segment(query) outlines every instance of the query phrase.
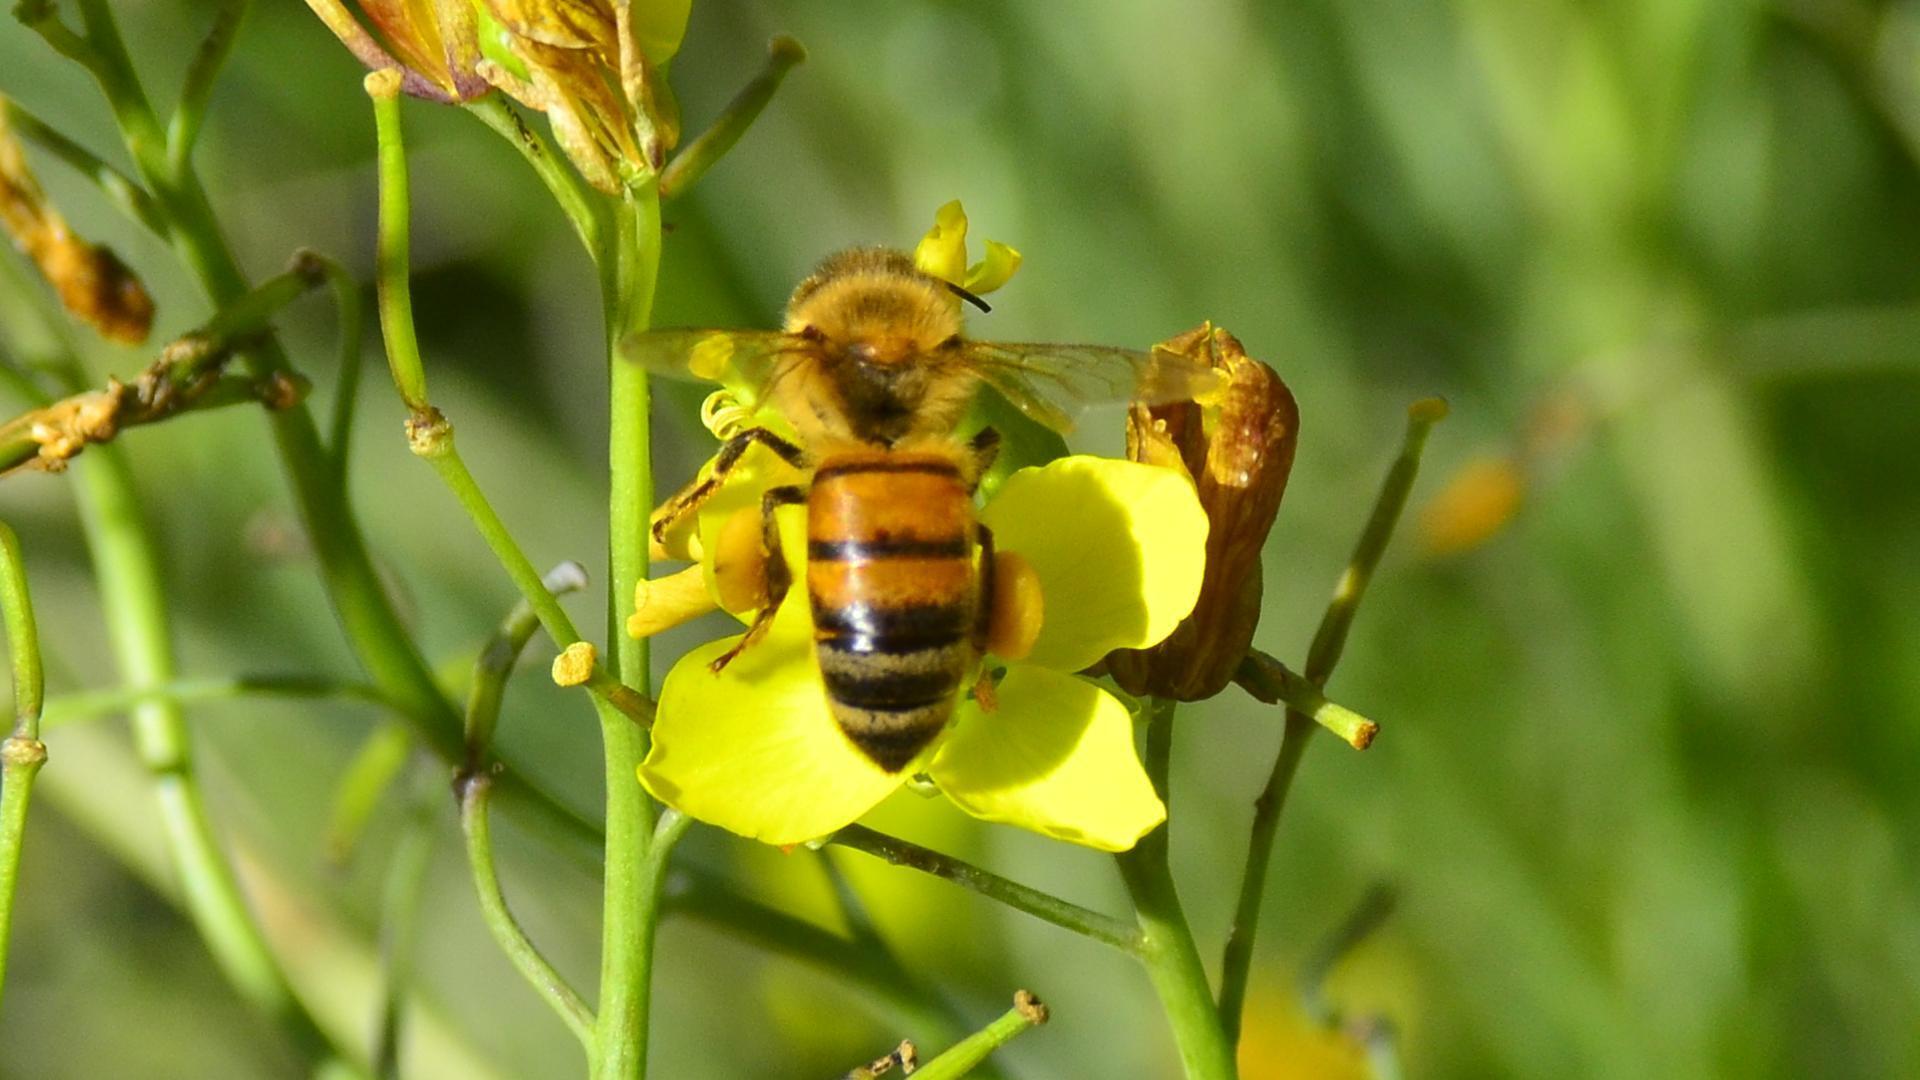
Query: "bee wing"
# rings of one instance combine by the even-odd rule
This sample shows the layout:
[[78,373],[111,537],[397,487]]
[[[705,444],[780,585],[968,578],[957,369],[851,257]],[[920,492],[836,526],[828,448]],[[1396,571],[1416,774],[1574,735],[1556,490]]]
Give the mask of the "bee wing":
[[1077,406],[1135,402],[1154,404],[1201,398],[1217,387],[1219,378],[1205,362],[1163,349],[1143,351],[1096,345],[1041,343],[970,342],[966,345],[968,366],[1024,414],[1057,432],[1070,432]]
[[621,354],[626,360],[644,365],[650,372],[673,378],[720,384],[735,392],[747,406],[763,402],[766,391],[788,366],[806,353],[810,345],[797,335],[771,331],[699,329],[670,329],[634,334],[621,343]]

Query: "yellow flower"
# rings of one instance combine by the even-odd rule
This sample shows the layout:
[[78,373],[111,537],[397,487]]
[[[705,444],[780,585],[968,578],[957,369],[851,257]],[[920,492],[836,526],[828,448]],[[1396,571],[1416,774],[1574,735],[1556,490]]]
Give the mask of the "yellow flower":
[[[1189,482],[1175,471],[1129,462],[1075,455],[1012,474],[979,516],[994,533],[997,551],[1021,555],[1036,575],[1045,615],[1023,659],[987,658],[986,667],[1004,670],[988,707],[963,699],[945,731],[907,769],[888,773],[855,747],[834,721],[813,651],[813,631],[805,587],[791,589],[764,637],[716,675],[707,665],[740,639],[728,638],[694,649],[676,664],[663,686],[649,756],[639,769],[640,780],[655,796],[694,817],[768,843],[786,845],[819,839],[859,818],[918,773],[971,815],[1105,850],[1125,850],[1165,819],[1165,810],[1135,755],[1131,711],[1117,696],[1074,674],[1116,648],[1149,646],[1169,634],[1195,603],[1203,572],[1207,521]],[[699,516],[703,563],[717,598],[728,593],[713,577],[726,525],[744,507],[753,507],[780,467],[756,446]],[[806,508],[789,506],[776,512],[793,580],[805,582]]]
[[960,201],[953,200],[936,210],[935,222],[916,247],[914,254],[916,266],[923,272],[958,286],[977,296],[992,292],[1005,285],[1019,268],[1023,257],[1016,249],[996,241],[986,241],[983,261],[969,265],[966,241],[968,220]]
[[477,37],[477,12],[474,0],[358,0],[359,7],[380,37],[376,38],[348,10],[341,0],[307,0],[308,6],[369,70],[402,69],[402,90],[413,96],[444,103],[467,101],[489,92],[492,88],[476,71],[481,53]]
[[362,26],[339,0],[307,0],[310,7],[365,65],[372,69],[401,68],[406,93],[441,102],[466,102],[498,87],[529,108],[548,114],[557,142],[585,179],[610,195],[658,170],[679,135],[679,111],[665,80],[666,67],[683,41],[691,0],[357,0],[379,37]]

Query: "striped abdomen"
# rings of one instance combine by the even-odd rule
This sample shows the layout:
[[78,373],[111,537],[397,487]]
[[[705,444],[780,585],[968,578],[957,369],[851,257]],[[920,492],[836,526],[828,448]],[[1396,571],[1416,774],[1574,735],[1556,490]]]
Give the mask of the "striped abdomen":
[[971,496],[954,461],[937,454],[876,451],[828,458],[816,469],[809,493],[808,587],[816,632],[816,653],[835,718],[851,740],[876,763],[892,772],[903,768],[939,733],[951,715],[957,690],[978,656],[975,641],[979,596],[975,569],[976,529]]

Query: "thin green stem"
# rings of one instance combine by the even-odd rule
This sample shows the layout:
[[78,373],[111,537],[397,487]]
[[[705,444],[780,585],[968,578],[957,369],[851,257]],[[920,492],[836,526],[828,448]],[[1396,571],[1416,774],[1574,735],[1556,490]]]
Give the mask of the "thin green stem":
[[[553,641],[563,649],[583,639],[488,500],[458,452],[451,423],[431,404],[411,306],[408,264],[410,207],[407,163],[399,114],[399,72],[390,69],[368,75],[365,84],[374,106],[379,147],[380,227],[377,261],[378,302],[385,349],[395,384],[409,412],[407,431],[412,452],[428,461],[466,512]],[[605,710],[640,724],[651,722],[643,702],[605,676],[585,682]]]
[[[184,904],[223,973],[251,1006],[280,1025],[306,1059],[317,1064],[340,1058],[292,990],[244,898],[235,873],[213,832],[195,772],[185,718],[177,705],[161,699],[136,705],[133,714],[136,751],[151,777],[166,845],[181,886]],[[173,649],[160,582],[159,559],[136,497],[130,471],[115,447],[106,447],[76,467],[76,491],[108,622],[110,644],[129,686],[154,689],[174,679]]]
[[770,101],[789,71],[806,59],[806,50],[797,40],[781,34],[771,40],[765,65],[761,72],[742,89],[708,128],[684,146],[661,173],[658,186],[662,199],[682,195],[736,144]]
[[0,746],[0,995],[4,992],[11,931],[11,921],[28,810],[35,779],[48,754],[39,737],[43,697],[43,672],[37,632],[22,554],[16,533],[0,521],[0,613],[3,617],[13,676],[14,720],[10,735]]
[[[650,685],[648,643],[624,635],[621,613],[648,572],[648,520],[652,507],[649,389],[643,367],[618,358],[618,343],[649,325],[658,272],[661,234],[657,191],[650,186],[632,192],[616,211],[613,249],[600,260],[609,365],[609,639],[615,642],[613,672],[625,687],[644,696]],[[596,1080],[621,1080],[646,1074],[651,971],[660,891],[672,844],[654,836],[655,807],[635,777],[647,748],[646,731],[631,724],[607,722],[603,715],[602,726],[606,795],[606,829],[600,1006],[593,1075]]]
[[11,99],[0,95],[0,110],[4,110],[7,123],[23,138],[39,146],[63,162],[97,187],[114,206],[136,223],[162,239],[167,239],[169,226],[151,194],[136,181],[114,166],[44,122]]
[[[459,717],[440,691],[418,647],[402,623],[373,566],[326,447],[304,403],[270,414],[277,452],[294,489],[298,508],[330,601],[347,638],[364,668],[389,697],[402,705],[423,742],[446,761],[456,761],[460,752]],[[137,170],[167,219],[167,233],[178,255],[216,306],[227,304],[247,292],[247,283],[224,239],[191,161],[176,170],[168,159],[158,125],[138,86],[105,0],[87,0],[83,6],[92,36],[113,46],[102,50],[106,72],[96,71]],[[502,781],[501,798],[524,803],[541,813],[548,823],[567,831],[578,825],[567,810],[510,778]],[[255,375],[284,369],[287,361],[275,341],[266,338],[250,351],[247,359]]]
[[967,862],[857,824],[845,827],[831,837],[831,842],[881,859],[896,866],[903,866],[938,877],[1035,917],[1136,956],[1145,945],[1142,932],[1126,922],[1010,880]]
[[901,965],[857,940],[853,940],[742,895],[717,875],[681,865],[668,876],[664,910],[708,924],[728,938],[805,965],[833,979],[842,980],[858,988],[860,999],[883,1008],[887,1021],[940,1042],[960,1039],[966,1029]]
[[56,695],[46,702],[44,724],[50,728],[120,713],[139,705],[162,702],[178,706],[213,701],[253,697],[304,699],[337,699],[358,701],[394,710],[394,706],[375,686],[338,680],[330,676],[295,674],[244,674],[238,676],[176,680],[154,686],[109,688]]
[[[1174,1033],[1185,1076],[1190,1080],[1231,1080],[1236,1074],[1233,1050],[1224,1033],[1205,972],[1171,874],[1168,827],[1162,826],[1116,857],[1123,879],[1132,898],[1143,939],[1140,954]],[[1155,699],[1150,702],[1144,764],[1151,781],[1172,812],[1169,786],[1174,701]]]
[[[1310,645],[1304,678],[1313,688],[1323,687],[1338,661],[1359,604],[1394,531],[1417,475],[1422,451],[1433,426],[1446,416],[1446,404],[1438,398],[1421,400],[1410,407],[1402,449],[1385,478],[1370,515]],[[1281,815],[1315,723],[1308,715],[1291,706],[1286,715],[1281,745],[1268,780],[1255,805],[1246,863],[1232,926],[1223,950],[1220,1015],[1229,1039],[1237,1046],[1242,1026],[1246,993],[1271,857]],[[1256,668],[1267,667],[1258,658],[1249,658]]]
[[358,392],[363,366],[362,340],[364,313],[360,283],[339,263],[329,258],[314,256],[325,274],[334,296],[339,347],[326,442],[339,483],[344,486],[349,475],[347,466],[354,420],[357,414]]
[[250,0],[225,0],[215,14],[213,22],[188,67],[177,106],[171,118],[167,133],[167,149],[170,166],[176,172],[183,170],[190,161],[219,74],[232,50],[242,21],[250,7]]
[[326,852],[329,863],[343,867],[352,857],[384,797],[405,768],[416,747],[416,741],[411,731],[402,723],[390,722],[377,725],[362,741],[336,785],[328,814]]
[[593,1049],[595,1022],[591,1011],[580,996],[535,947],[509,910],[498,880],[491,839],[488,809],[491,779],[485,772],[463,775],[456,783],[469,863],[487,927],[515,967],[589,1052]]
[[1356,749],[1367,749],[1379,732],[1377,724],[1352,710],[1330,701],[1313,681],[1290,670],[1278,660],[1255,649],[1244,658],[1234,676],[1235,682],[1253,697],[1267,704],[1285,703],[1291,712],[1308,718],[1330,731]]
[[[472,673],[465,715],[466,756],[463,768],[472,772],[481,768],[490,747],[504,697],[505,686],[520,655],[539,624],[531,604],[524,598],[517,603],[494,631],[476,659]],[[542,589],[554,596],[583,589],[588,582],[585,570],[577,563],[569,561],[559,564],[541,579]]]
[[382,891],[379,937],[379,952],[382,975],[381,997],[371,1058],[375,1076],[383,1080],[399,1080],[407,996],[411,994],[413,963],[421,905],[434,845],[436,808],[445,795],[440,776],[422,772],[407,805],[400,835],[392,853]]
[[608,222],[605,201],[588,187],[570,165],[556,155],[550,146],[498,92],[466,103],[467,110],[507,141],[527,161],[558,204],[591,257],[598,263],[604,251]]
[[1049,1009],[1029,992],[1022,990],[1016,993],[1013,1007],[987,1026],[925,1064],[913,1075],[921,1080],[960,1080],[971,1073],[995,1051],[1022,1033],[1048,1022]]

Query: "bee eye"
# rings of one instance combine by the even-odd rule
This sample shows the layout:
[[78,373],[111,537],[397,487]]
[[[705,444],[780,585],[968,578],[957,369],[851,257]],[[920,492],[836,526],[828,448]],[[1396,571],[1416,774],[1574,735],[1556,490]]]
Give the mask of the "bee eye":
[[824,334],[815,326],[809,324],[803,326],[797,331],[797,335],[803,339],[812,342],[820,342],[824,340]]
[[942,341],[937,348],[944,349],[957,349],[962,343],[962,339],[959,334],[955,334]]

